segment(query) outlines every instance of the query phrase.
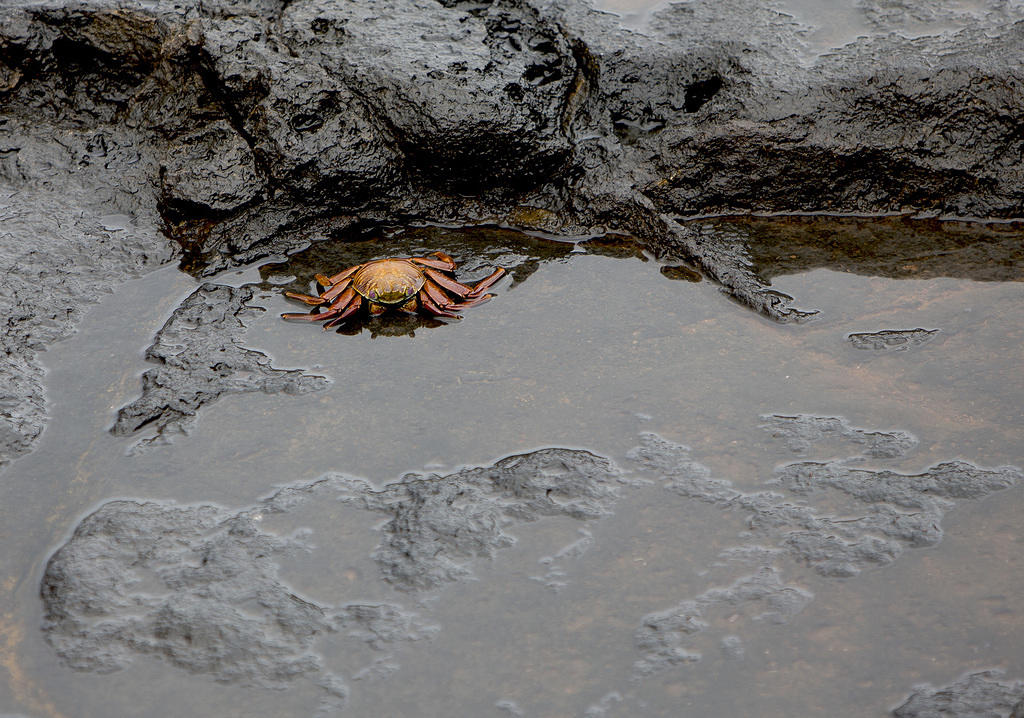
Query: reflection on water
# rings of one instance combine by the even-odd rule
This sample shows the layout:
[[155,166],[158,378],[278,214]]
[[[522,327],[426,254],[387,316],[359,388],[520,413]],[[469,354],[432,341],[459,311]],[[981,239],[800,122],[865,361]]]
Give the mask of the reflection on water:
[[[36,450],[0,475],[0,652],[0,711],[44,716],[183,715],[394,715],[766,716],[884,714],[919,684],[950,685],[964,672],[1003,666],[1011,679],[1022,676],[1024,563],[1019,472],[1024,398],[1024,290],[1016,229],[886,222],[749,219],[717,226],[745,243],[758,273],[822,314],[803,326],[775,324],[728,300],[708,281],[686,268],[663,266],[623,238],[567,244],[502,230],[395,229],[387,246],[369,239],[323,241],[283,263],[223,275],[219,282],[250,285],[252,310],[231,340],[242,350],[263,352],[276,370],[299,369],[332,379],[304,394],[233,393],[201,406],[189,431],[136,456],[126,452],[151,426],[123,438],[109,433],[118,409],[139,396],[144,350],[196,283],[172,268],[126,284],[89,314],[77,334],[46,356],[53,418]],[[513,278],[463,320],[386,338],[366,332],[341,337],[280,320],[284,286],[306,291],[313,275],[388,254],[418,255],[439,249],[452,253],[467,281],[507,265]],[[232,368],[213,354],[189,357],[214,379]]]
[[1024,281],[1024,227],[1017,223],[995,224],[926,220],[898,217],[883,219],[835,218],[796,216],[773,218],[736,218],[709,223],[720,233],[725,233],[746,245],[759,275],[766,279],[822,268],[863,275],[903,279],[959,278],[980,281]]

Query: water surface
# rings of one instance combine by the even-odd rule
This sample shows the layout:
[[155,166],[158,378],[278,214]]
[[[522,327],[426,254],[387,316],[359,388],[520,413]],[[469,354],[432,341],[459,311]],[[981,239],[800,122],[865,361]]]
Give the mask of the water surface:
[[[251,394],[228,396],[203,409],[193,433],[130,455],[137,438],[109,434],[117,409],[136,398],[151,337],[197,282],[171,267],[126,284],[92,310],[75,336],[46,353],[52,419],[35,453],[12,463],[0,479],[4,662],[0,707],[32,716],[312,715],[323,700],[323,691],[303,679],[276,691],[187,672],[158,656],[136,655],[129,667],[109,674],[70,670],[43,637],[39,583],[47,560],[86,515],[108,500],[127,497],[245,509],[281,485],[307,484],[332,471],[364,478],[379,489],[409,471],[445,473],[544,447],[582,448],[614,460],[624,481],[607,517],[583,521],[560,515],[511,526],[516,544],[470,561],[473,577],[418,593],[394,589],[370,558],[380,540],[381,518],[348,504],[319,500],[266,519],[265,530],[282,535],[305,529],[314,548],[281,562],[280,579],[299,595],[320,602],[389,601],[416,612],[433,630],[432,637],[372,649],[334,633],[316,639],[326,669],[346,678],[349,715],[760,715],[884,715],[922,680],[943,686],[965,671],[998,666],[1024,676],[1024,614],[1014,597],[1024,592],[1020,485],[983,499],[952,502],[942,517],[943,540],[847,578],[829,578],[788,557],[769,558],[787,583],[810,598],[784,623],[756,619],[762,609],[744,602],[707,609],[707,626],[693,639],[701,657],[639,678],[635,665],[645,654],[636,637],[648,616],[743,579],[760,564],[722,558],[724,550],[747,544],[748,514],[683,497],[629,454],[647,432],[690,447],[689,458],[742,493],[766,489],[776,467],[801,458],[763,426],[768,415],[843,417],[852,428],[907,431],[920,441],[908,455],[860,459],[855,466],[913,474],[957,458],[985,467],[1023,463],[1024,285],[1011,252],[1009,275],[981,282],[968,266],[921,276],[822,260],[797,263],[798,250],[776,259],[751,251],[775,287],[821,313],[806,325],[778,325],[733,302],[708,281],[671,281],[658,261],[619,239],[574,246],[491,229],[466,232],[429,228],[392,232],[402,252],[449,251],[468,280],[503,262],[514,268],[489,301],[450,323],[374,324],[343,334],[277,317],[296,308],[280,294],[283,286],[304,286],[311,274],[378,257],[381,245],[368,242],[321,242],[291,261],[224,274],[216,282],[258,284],[264,312],[246,334],[246,345],[270,355],[278,368],[304,368],[333,380],[328,390],[301,396]],[[940,330],[926,341],[888,350],[859,349],[849,335],[915,329]],[[824,461],[858,456],[861,449],[844,439],[812,445],[805,458]],[[822,515],[844,508],[819,495],[805,501]],[[776,230],[747,224],[736,230],[763,236]],[[913,247],[914,227],[897,228]]]

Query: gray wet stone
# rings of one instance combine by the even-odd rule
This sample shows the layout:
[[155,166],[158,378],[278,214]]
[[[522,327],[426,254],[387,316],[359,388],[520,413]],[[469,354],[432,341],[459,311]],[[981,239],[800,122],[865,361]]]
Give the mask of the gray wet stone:
[[410,165],[431,179],[479,191],[481,185],[534,183],[551,175],[569,155],[570,145],[566,130],[574,115],[571,97],[581,71],[566,37],[554,20],[527,3],[502,1],[477,5],[429,0],[386,0],[370,4],[304,0],[289,4],[281,19],[281,38],[296,56],[341,78],[390,128]]
[[40,587],[46,614],[43,629],[52,647],[73,669],[105,673],[125,668],[138,655],[157,657],[176,667],[220,682],[282,688],[304,677],[322,690],[328,705],[341,705],[349,690],[342,678],[328,670],[313,644],[333,633],[377,649],[395,641],[427,638],[434,630],[397,605],[373,603],[330,604],[302,597],[278,578],[279,563],[295,552],[311,550],[300,534],[281,536],[260,529],[261,504],[236,514],[211,505],[182,506],[156,502],[112,501],[84,519],[67,542],[50,558]]
[[196,132],[177,139],[168,149],[160,168],[160,175],[163,195],[162,200],[165,206],[173,206],[180,211],[197,210],[211,212],[225,212],[243,206],[259,196],[262,190],[262,181],[256,171],[254,157],[248,145],[225,121],[220,120]]
[[[769,415],[762,427],[789,450],[803,455],[822,441],[839,442],[845,449],[859,449],[861,453],[841,459],[797,462],[780,466],[764,483],[766,490],[738,491],[729,481],[713,478],[709,469],[693,459],[687,447],[648,433],[628,455],[644,476],[657,478],[667,490],[680,496],[744,515],[742,542],[722,550],[717,568],[755,568],[755,573],[738,577],[728,588],[712,588],[669,609],[648,615],[635,637],[642,656],[635,665],[638,676],[702,659],[696,645],[708,628],[707,612],[720,605],[766,605],[768,610],[752,617],[785,622],[797,614],[814,596],[807,588],[784,581],[782,573],[785,559],[809,566],[824,578],[852,578],[868,568],[889,565],[908,549],[933,546],[943,538],[942,519],[959,501],[980,499],[1023,482],[1024,474],[1016,467],[985,469],[963,461],[942,462],[916,474],[856,467],[867,459],[901,459],[917,445],[917,439],[902,431],[872,431],[856,428],[840,417]],[[724,647],[725,636],[719,638],[719,649]]]
[[[330,668],[315,648],[318,641],[385,652],[391,644],[428,638],[438,629],[391,601],[328,602],[299,594],[279,577],[280,566],[292,566],[289,557],[318,550],[300,512],[332,501],[390,519],[379,527],[381,541],[373,556],[387,587],[403,592],[432,590],[472,575],[472,564],[514,544],[516,527],[549,517],[570,517],[582,522],[607,516],[625,480],[621,470],[608,460],[587,451],[552,448],[501,459],[490,466],[463,469],[445,476],[409,476],[379,489],[361,479],[333,473],[311,483],[285,487],[237,513],[217,506],[129,500],[110,501],[84,519],[48,561],[41,585],[47,639],[64,661],[77,670],[107,672],[123,669],[140,656],[149,656],[217,681],[275,688],[287,687],[303,679],[322,689],[327,705],[339,706],[349,691],[345,679]],[[386,677],[397,668],[386,654],[353,672],[352,679]],[[277,525],[297,527],[290,535],[263,529],[265,518]]]
[[[134,277],[167,261],[174,255],[171,244],[154,229],[152,211],[140,208],[130,194],[146,192],[134,167],[141,162],[138,146],[124,136],[104,140],[94,131],[67,132],[60,141],[41,142],[32,139],[30,129],[10,121],[0,133],[0,314],[5,318],[0,332],[0,466],[32,449],[48,418],[40,353],[54,342],[70,335],[86,310],[126,279]],[[113,212],[127,216],[123,228],[106,221]],[[100,169],[106,165],[124,170],[115,177]]]
[[188,432],[195,423],[199,409],[224,395],[251,392],[302,394],[323,389],[331,383],[325,377],[308,374],[302,370],[275,369],[267,355],[241,345],[248,319],[263,309],[250,304],[255,292],[251,287],[235,288],[206,282],[189,296],[174,312],[157,334],[154,343],[146,352],[146,359],[159,365],[142,374],[142,396],[119,410],[112,432],[117,435],[129,435],[148,427],[156,433],[136,444],[137,448],[165,442],[174,434]]
[[669,230],[664,239],[654,245],[662,255],[689,260],[695,263],[709,276],[723,286],[723,291],[739,302],[781,322],[806,322],[818,314],[817,310],[793,307],[794,297],[770,288],[770,282],[759,275],[744,238],[723,228],[695,223],[682,224],[670,220],[665,223]]
[[851,333],[846,338],[855,349],[883,352],[904,351],[922,346],[933,340],[941,330],[916,328],[907,330],[883,330],[876,332]]
[[355,494],[350,500],[369,510],[390,517],[382,529],[383,538],[374,555],[384,579],[398,589],[408,591],[428,590],[471,576],[471,563],[478,558],[492,558],[497,550],[515,545],[513,530],[519,525],[552,516],[563,516],[585,521],[607,516],[619,495],[619,486],[628,482],[621,471],[608,459],[585,451],[554,448],[504,458],[492,466],[466,469],[444,476],[410,475],[377,491],[368,485],[354,485]]
[[916,686],[906,701],[891,712],[897,718],[1019,718],[1024,714],[1024,681],[1005,681],[1003,671],[990,670],[967,674],[951,684],[938,688],[928,684]]

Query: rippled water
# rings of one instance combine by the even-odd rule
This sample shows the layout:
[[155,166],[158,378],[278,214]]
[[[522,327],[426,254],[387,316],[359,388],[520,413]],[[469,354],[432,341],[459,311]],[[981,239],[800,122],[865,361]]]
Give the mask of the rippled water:
[[[46,353],[52,419],[36,452],[11,464],[0,480],[0,525],[4,526],[1,707],[33,716],[312,715],[325,697],[315,680],[289,680],[272,690],[225,677],[231,654],[208,671],[192,672],[164,656],[134,653],[128,666],[110,673],[71,670],[44,638],[39,587],[46,562],[86,515],[111,499],[130,498],[213,505],[226,516],[242,511],[272,535],[302,534],[312,547],[277,559],[280,585],[318,605],[387,601],[415,612],[425,629],[419,639],[371,647],[327,631],[311,645],[323,665],[313,676],[340,675],[348,685],[347,715],[675,716],[680,715],[883,715],[922,681],[944,685],[967,671],[1000,666],[1021,677],[1024,576],[1021,485],[984,497],[940,500],[941,542],[904,550],[888,564],[858,564],[859,573],[839,578],[781,549],[784,534],[773,528],[751,535],[751,512],[709,500],[703,480],[721,479],[738,500],[778,486],[776,468],[797,460],[850,460],[843,467],[911,476],[956,459],[983,468],[1024,463],[1024,285],[1014,251],[998,250],[1009,274],[983,282],[962,259],[926,273],[913,270],[930,258],[902,255],[870,267],[844,250],[809,260],[795,241],[773,257],[764,249],[751,252],[774,286],[822,313],[807,325],[777,325],[732,302],[708,281],[672,281],[660,263],[624,242],[558,243],[504,231],[453,231],[429,228],[397,233],[393,240],[404,252],[440,248],[456,256],[468,276],[482,276],[493,263],[514,267],[493,300],[439,326],[373,324],[347,335],[277,318],[295,307],[281,296],[281,287],[380,253],[372,243],[320,243],[292,261],[223,275],[216,282],[257,285],[264,312],[245,335],[244,345],[268,354],[278,368],[303,368],[333,380],[326,390],[300,396],[251,394],[224,397],[203,410],[192,433],[129,455],[141,435],[119,438],[108,433],[117,409],[136,398],[151,338],[197,282],[171,267],[126,284],[91,311],[75,336]],[[524,515],[505,526],[515,543],[464,561],[472,576],[412,592],[387,581],[374,554],[387,530],[351,477],[362,477],[379,490],[409,470],[444,475],[543,447],[582,448],[615,462],[618,480],[604,516]],[[643,631],[689,600],[702,607],[700,631],[658,634],[695,656],[647,673],[637,667],[658,654]],[[331,471],[350,477],[338,485],[355,503],[320,494],[278,515],[258,503],[281,485],[307,485]],[[770,417],[844,417],[846,427],[796,451]],[[774,569],[793,604],[720,594],[765,569]],[[789,495],[818,518],[857,515],[867,509],[848,495]],[[854,429],[909,433],[919,441],[914,450],[870,456]],[[650,434],[691,449],[667,448],[658,463],[644,463],[633,450]],[[777,224],[747,224],[740,231],[766,237]],[[500,493],[486,499],[507,509],[517,498]],[[912,226],[885,231],[913,239]],[[690,496],[678,487],[696,480]],[[754,544],[770,552],[750,557]]]

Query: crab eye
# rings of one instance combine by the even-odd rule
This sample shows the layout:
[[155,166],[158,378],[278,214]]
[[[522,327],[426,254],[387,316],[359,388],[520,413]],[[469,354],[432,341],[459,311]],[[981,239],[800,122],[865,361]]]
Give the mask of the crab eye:
[[378,297],[376,290],[371,290],[368,295],[370,300],[376,300]]

